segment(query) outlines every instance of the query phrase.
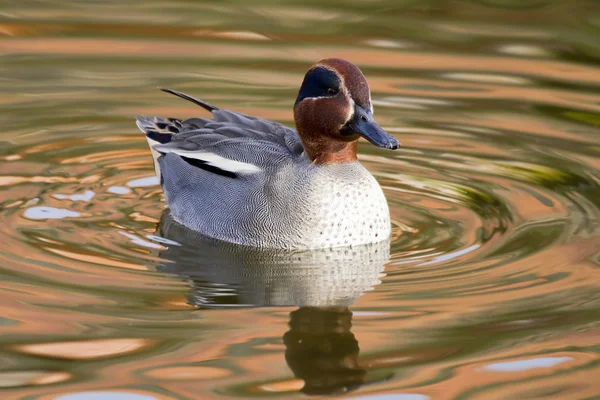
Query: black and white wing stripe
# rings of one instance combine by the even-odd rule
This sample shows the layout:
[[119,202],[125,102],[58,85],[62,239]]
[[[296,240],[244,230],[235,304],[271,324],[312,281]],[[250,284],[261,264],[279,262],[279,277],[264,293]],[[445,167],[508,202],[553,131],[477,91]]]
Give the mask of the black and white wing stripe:
[[159,118],[138,117],[136,122],[141,131],[145,133],[153,154],[157,174],[160,178],[160,168],[157,161],[162,154],[175,153],[189,164],[209,172],[232,178],[257,173],[274,166],[280,161],[286,158],[299,156],[303,151],[299,138],[294,130],[278,123],[226,110],[221,110],[216,107],[187,95],[167,89],[162,89],[201,106],[213,114],[213,119],[193,118],[183,120],[172,118],[165,119]]

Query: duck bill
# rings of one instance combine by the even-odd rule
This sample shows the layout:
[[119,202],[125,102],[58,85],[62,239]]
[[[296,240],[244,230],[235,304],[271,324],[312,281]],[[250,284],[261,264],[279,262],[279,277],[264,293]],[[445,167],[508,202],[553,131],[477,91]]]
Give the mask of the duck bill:
[[395,138],[381,128],[374,120],[370,110],[366,110],[359,106],[355,105],[355,111],[351,120],[346,123],[341,132],[343,135],[347,135],[355,133],[364,138],[374,145],[379,147],[393,150],[398,148],[401,144]]

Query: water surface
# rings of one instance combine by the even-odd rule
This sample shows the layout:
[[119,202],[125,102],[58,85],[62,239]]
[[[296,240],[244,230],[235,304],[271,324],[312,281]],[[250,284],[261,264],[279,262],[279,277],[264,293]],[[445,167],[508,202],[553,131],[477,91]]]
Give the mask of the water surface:
[[[340,397],[346,399],[593,399],[600,392],[600,292],[600,8],[595,1],[358,1],[300,2],[234,1],[226,3],[181,1],[170,2],[26,1],[3,3],[0,12],[1,95],[0,168],[0,291],[0,397],[8,399],[183,399]],[[201,109],[156,90],[163,86],[190,93],[219,106],[292,125],[292,105],[304,73],[311,64],[324,57],[342,57],[360,65],[370,82],[377,120],[404,145],[394,153],[361,143],[360,158],[383,186],[394,222],[391,242],[351,249],[300,253],[246,251],[205,240],[169,221],[145,140],[134,125],[134,114],[184,117],[202,114]]]

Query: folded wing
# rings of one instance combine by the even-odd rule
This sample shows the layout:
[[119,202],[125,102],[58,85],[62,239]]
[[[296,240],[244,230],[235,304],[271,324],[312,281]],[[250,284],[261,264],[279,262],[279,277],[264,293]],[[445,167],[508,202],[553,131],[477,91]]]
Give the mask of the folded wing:
[[[190,165],[207,172],[232,178],[261,172],[275,167],[283,160],[301,156],[303,149],[296,131],[281,124],[231,111],[223,110],[179,92],[164,90],[201,106],[213,114],[213,119],[203,118],[192,118],[184,120],[172,118],[165,119],[159,118],[138,117],[136,123],[145,134],[153,153],[157,173],[160,179],[160,170],[158,159],[164,154],[174,154]],[[164,168],[169,168],[169,164],[162,163]]]

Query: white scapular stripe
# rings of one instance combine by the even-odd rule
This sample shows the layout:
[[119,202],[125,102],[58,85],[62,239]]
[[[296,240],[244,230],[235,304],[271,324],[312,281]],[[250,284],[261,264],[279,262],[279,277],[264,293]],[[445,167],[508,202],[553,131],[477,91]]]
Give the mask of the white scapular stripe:
[[250,174],[259,172],[262,170],[255,165],[225,158],[210,152],[193,151],[178,149],[171,149],[161,148],[161,152],[163,150],[177,154],[186,157],[201,160],[206,162],[210,165],[225,171],[234,172],[232,173]]

